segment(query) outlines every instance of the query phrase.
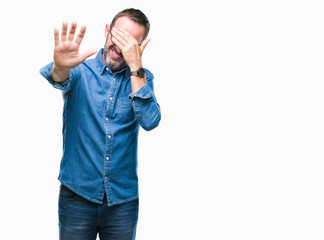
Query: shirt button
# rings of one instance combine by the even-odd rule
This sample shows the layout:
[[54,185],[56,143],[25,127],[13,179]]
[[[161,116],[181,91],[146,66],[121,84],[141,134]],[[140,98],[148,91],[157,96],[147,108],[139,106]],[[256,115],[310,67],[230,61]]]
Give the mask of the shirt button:
[[114,83],[116,80],[114,77],[113,79]]
[[109,98],[110,102],[113,98],[111,97]]
[[106,68],[107,72],[109,69],[107,66]]
[[107,180],[107,176],[106,175],[105,180]]
[[106,157],[107,162],[109,159],[109,157]]
[[107,122],[109,120],[107,116],[105,119]]
[[108,135],[108,138],[111,139],[111,135]]

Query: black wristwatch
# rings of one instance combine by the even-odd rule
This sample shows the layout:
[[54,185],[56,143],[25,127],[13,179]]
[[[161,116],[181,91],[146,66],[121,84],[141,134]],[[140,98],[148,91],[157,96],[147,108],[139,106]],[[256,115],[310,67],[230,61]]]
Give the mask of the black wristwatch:
[[144,68],[140,68],[136,71],[132,71],[130,72],[130,76],[137,76],[143,78],[145,76],[145,72]]

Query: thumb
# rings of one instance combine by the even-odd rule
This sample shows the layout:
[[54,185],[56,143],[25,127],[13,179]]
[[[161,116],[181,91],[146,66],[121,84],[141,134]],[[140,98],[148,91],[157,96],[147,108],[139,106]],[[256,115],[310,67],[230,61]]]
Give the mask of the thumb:
[[144,50],[148,43],[151,39],[148,39],[144,40],[140,47],[142,54]]
[[95,49],[92,49],[88,50],[81,54],[79,54],[79,57],[82,62],[89,57],[97,53],[97,50]]

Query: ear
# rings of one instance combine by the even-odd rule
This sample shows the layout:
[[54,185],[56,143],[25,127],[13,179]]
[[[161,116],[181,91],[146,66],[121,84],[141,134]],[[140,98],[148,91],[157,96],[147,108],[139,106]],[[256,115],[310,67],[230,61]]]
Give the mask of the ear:
[[105,39],[107,39],[108,34],[110,30],[110,25],[108,24],[106,24],[105,31]]

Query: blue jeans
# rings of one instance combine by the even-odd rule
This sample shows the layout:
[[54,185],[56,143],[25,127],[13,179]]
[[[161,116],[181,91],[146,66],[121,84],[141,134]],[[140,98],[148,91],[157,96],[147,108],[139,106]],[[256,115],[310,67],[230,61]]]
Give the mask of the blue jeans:
[[107,205],[106,195],[105,195],[103,204],[97,204],[89,201],[79,196],[61,184],[59,199],[59,230],[60,240],[96,240],[97,234],[99,234],[100,240],[135,240],[136,228],[138,217],[138,209],[139,201],[138,199],[122,204],[111,206]]

